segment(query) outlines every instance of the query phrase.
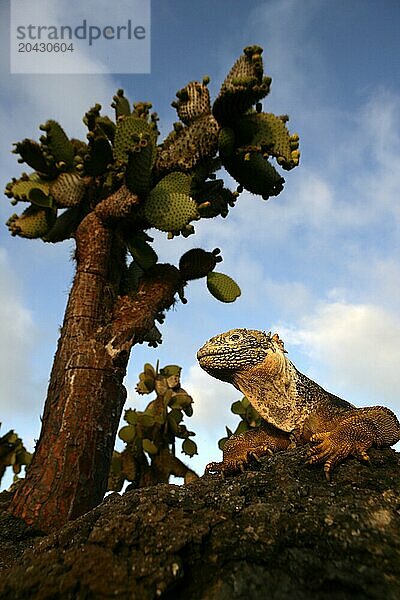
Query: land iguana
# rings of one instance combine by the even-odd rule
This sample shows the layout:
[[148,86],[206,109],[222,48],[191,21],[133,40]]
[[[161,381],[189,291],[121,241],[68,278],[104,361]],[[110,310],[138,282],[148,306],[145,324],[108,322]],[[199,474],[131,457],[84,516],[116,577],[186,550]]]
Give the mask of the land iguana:
[[206,473],[219,472],[231,474],[243,469],[253,459],[257,460],[264,455],[311,442],[308,459],[309,464],[324,462],[325,476],[329,480],[334,466],[351,455],[365,461],[370,460],[366,450],[372,447],[391,446],[400,440],[400,424],[394,413],[386,407],[380,406],[357,408],[348,402],[330,393],[296,369],[287,357],[283,342],[278,335],[254,330],[234,329],[211,338],[197,353],[200,366],[213,377],[230,383],[244,394],[262,418],[261,426],[231,437],[225,442],[222,462],[212,462],[206,466]]

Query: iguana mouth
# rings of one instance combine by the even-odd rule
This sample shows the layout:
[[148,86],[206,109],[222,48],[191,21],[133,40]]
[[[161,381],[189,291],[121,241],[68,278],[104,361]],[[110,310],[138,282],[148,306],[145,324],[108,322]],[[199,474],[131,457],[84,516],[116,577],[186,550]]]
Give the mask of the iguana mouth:
[[197,352],[197,358],[201,366],[204,367],[207,365],[207,359],[212,357],[213,359],[212,365],[214,368],[218,368],[218,363],[221,362],[221,368],[223,365],[226,369],[226,359],[227,353],[221,352],[214,350],[202,349]]
[[219,350],[211,349],[207,349],[206,347],[202,347],[197,353],[197,358],[199,361],[203,358],[207,357],[208,356],[216,356],[220,354],[223,355],[223,353],[218,351]]

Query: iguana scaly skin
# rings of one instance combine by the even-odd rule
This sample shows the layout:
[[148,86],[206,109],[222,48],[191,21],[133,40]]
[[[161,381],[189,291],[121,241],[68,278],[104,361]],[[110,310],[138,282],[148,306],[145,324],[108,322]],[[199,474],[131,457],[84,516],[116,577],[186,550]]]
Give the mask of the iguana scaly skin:
[[323,462],[325,474],[328,480],[335,465],[350,455],[369,461],[367,450],[372,447],[391,446],[400,440],[400,424],[394,413],[386,407],[381,406],[357,408],[348,402],[328,392],[296,369],[286,355],[283,342],[277,334],[273,335],[254,330],[234,329],[211,338],[197,353],[200,367],[215,378],[231,383],[244,394],[263,419],[262,426],[231,437],[225,443],[222,462],[207,465],[206,472],[232,473],[243,469],[251,458],[258,459],[263,455],[294,446],[312,442],[308,460],[309,464]]

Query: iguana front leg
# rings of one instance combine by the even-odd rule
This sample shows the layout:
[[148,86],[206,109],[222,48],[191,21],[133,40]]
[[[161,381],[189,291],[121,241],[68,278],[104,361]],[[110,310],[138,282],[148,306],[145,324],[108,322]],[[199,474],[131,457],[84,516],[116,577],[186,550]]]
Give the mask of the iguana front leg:
[[308,462],[309,464],[324,462],[324,471],[328,482],[334,467],[348,456],[353,456],[365,461],[369,461],[367,450],[372,447],[391,446],[400,440],[400,424],[393,412],[385,407],[377,406],[351,410],[345,413],[339,421],[333,420],[331,429],[323,431],[312,434],[309,441],[317,443],[310,448]]
[[205,469],[205,473],[212,473],[233,474],[239,471],[244,471],[251,459],[258,460],[263,456],[285,449],[292,443],[291,435],[281,431],[267,423],[259,427],[250,429],[240,434],[232,435],[225,443],[223,451],[223,461],[209,463]]

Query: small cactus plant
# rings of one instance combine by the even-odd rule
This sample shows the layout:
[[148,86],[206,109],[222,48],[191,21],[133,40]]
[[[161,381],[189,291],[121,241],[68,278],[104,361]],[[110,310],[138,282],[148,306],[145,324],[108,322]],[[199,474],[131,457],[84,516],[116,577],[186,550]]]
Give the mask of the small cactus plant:
[[190,417],[193,413],[192,399],[180,385],[181,366],[169,365],[159,369],[146,362],[143,371],[140,375],[136,390],[140,394],[156,393],[156,398],[150,402],[144,411],[126,409],[124,419],[128,423],[119,430],[118,437],[126,443],[126,448],[121,452],[114,451],[110,470],[108,488],[110,490],[120,491],[127,480],[130,484],[130,489],[168,481],[171,475],[184,478],[186,483],[198,476],[175,455],[176,439],[182,439],[182,452],[190,457],[197,453],[197,444],[190,438],[195,435],[182,422],[185,415]]
[[13,482],[18,481],[22,468],[28,466],[30,463],[33,455],[27,451],[20,437],[12,429],[4,435],[0,437],[0,483],[5,473],[7,467],[11,467],[14,474]]

